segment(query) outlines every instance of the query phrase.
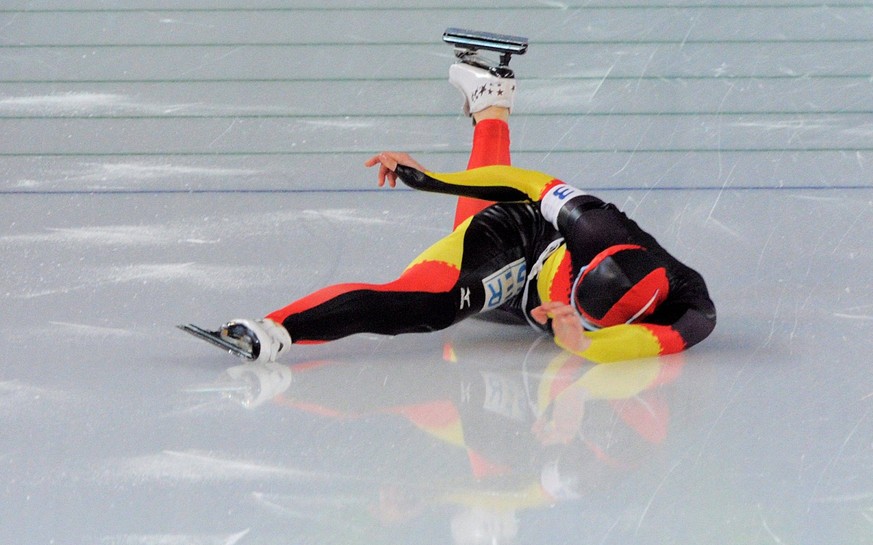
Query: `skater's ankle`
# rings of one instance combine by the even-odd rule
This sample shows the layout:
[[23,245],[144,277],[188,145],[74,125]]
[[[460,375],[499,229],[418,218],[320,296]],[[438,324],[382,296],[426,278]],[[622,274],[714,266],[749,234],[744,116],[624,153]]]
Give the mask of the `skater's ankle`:
[[507,108],[499,106],[491,106],[472,114],[473,119],[475,123],[488,119],[495,119],[508,122],[510,115],[510,110]]

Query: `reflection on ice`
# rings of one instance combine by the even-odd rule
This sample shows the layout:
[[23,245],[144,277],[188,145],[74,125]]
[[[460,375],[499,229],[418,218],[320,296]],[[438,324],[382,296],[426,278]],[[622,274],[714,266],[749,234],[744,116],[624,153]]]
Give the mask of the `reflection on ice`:
[[[355,520],[364,525],[414,526],[428,519],[448,517],[446,524],[456,543],[503,543],[518,538],[524,512],[546,509],[563,502],[594,501],[658,458],[669,440],[671,391],[683,368],[682,358],[650,359],[599,366],[536,341],[523,362],[497,361],[475,349],[448,343],[440,353],[403,364],[381,355],[291,364],[239,365],[226,370],[213,384],[184,388],[196,395],[219,395],[250,410],[277,409],[290,412],[293,419],[317,419],[324,427],[375,428],[381,451],[356,472],[331,474],[323,485],[289,493],[253,494],[256,503],[289,523],[299,518],[334,524]],[[343,448],[327,444],[319,453],[330,466],[354,466],[361,446],[352,443]],[[313,437],[288,438],[301,451]],[[420,458],[415,446],[422,440],[429,445],[426,458]],[[420,437],[412,442],[409,433]]]

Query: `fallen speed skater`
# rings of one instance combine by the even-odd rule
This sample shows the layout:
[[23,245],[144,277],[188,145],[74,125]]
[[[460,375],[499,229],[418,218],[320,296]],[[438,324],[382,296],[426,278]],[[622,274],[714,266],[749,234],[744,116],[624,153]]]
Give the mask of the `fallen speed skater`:
[[180,328],[250,361],[273,362],[297,343],[323,343],[359,333],[392,335],[442,330],[472,316],[500,312],[553,336],[558,346],[595,362],[615,361],[680,352],[700,342],[714,330],[717,314],[702,276],[669,253],[648,233],[614,205],[545,173],[510,166],[508,121],[516,88],[515,76],[502,59],[498,69],[489,69],[479,56],[464,50],[449,70],[449,80],[464,96],[464,112],[474,120],[473,142],[467,171],[434,173],[406,153],[385,151],[367,159],[365,166],[376,168],[379,187],[394,187],[398,180],[413,189],[458,196],[455,229],[412,260],[396,279],[385,284],[345,283],[322,288],[259,319],[231,320],[215,331],[184,324]]

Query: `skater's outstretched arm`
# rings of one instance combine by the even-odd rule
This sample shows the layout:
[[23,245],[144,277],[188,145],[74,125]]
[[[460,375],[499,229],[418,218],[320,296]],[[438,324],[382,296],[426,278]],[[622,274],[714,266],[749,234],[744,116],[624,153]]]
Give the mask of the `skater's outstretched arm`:
[[600,363],[619,361],[677,353],[693,346],[708,336],[715,326],[714,314],[701,311],[695,308],[689,308],[674,324],[654,324],[650,323],[624,324],[608,327],[595,331],[585,331],[571,306],[558,302],[550,302],[537,307],[532,313],[533,318],[544,325],[550,318],[556,344],[562,348],[592,361]]
[[395,186],[398,178],[406,185],[418,190],[471,197],[498,202],[538,202],[551,186],[563,184],[549,174],[503,165],[488,166],[454,173],[435,173],[429,171],[405,153],[393,152],[383,152],[367,160],[364,164],[369,167],[380,165],[378,179],[380,187],[387,181],[391,187]]

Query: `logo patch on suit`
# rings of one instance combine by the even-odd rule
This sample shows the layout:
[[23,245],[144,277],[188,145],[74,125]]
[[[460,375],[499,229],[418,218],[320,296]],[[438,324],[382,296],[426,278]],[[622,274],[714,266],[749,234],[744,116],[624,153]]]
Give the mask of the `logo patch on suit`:
[[511,263],[489,276],[483,279],[483,285],[485,289],[485,303],[483,307],[483,311],[491,310],[498,307],[523,291],[525,286],[526,278],[526,265],[523,258]]

